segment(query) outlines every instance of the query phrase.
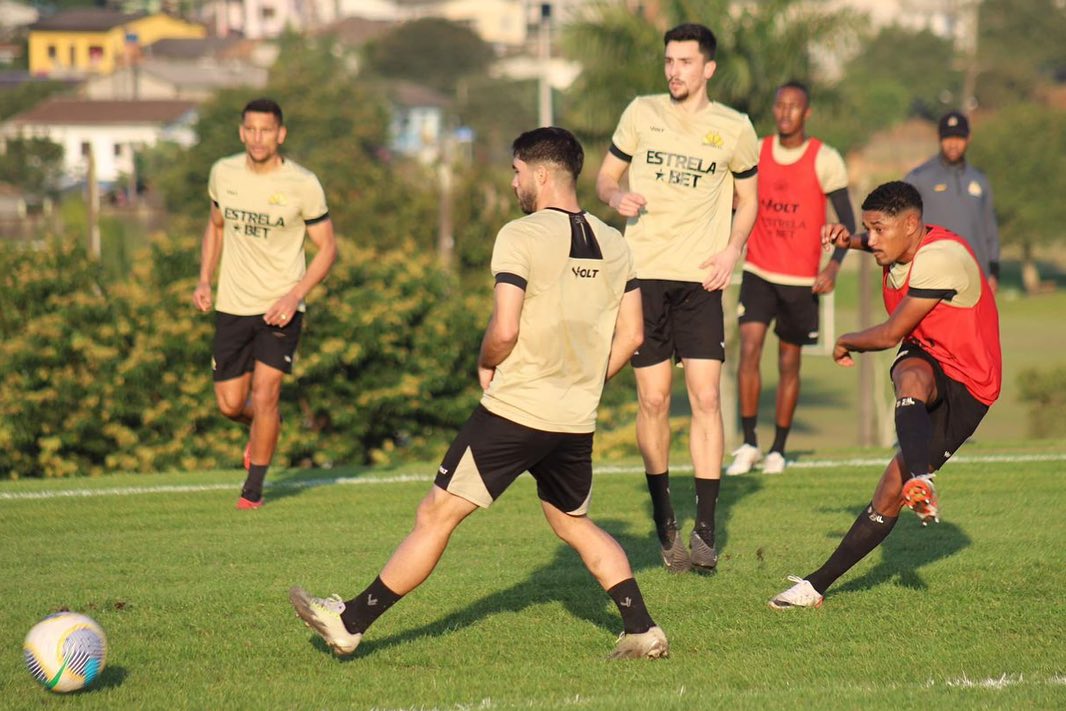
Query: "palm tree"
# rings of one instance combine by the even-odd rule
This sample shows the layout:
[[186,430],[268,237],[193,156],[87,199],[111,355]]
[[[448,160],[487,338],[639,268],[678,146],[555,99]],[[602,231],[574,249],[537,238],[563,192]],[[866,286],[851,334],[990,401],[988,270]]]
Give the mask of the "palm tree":
[[662,64],[664,30],[683,22],[699,22],[712,28],[718,40],[717,71],[708,88],[713,98],[749,114],[756,125],[768,120],[776,87],[789,79],[810,80],[814,51],[830,51],[851,38],[854,16],[846,12],[828,12],[800,0],[766,0],[741,4],[727,0],[661,0],[654,11],[630,8],[628,4],[601,0],[593,5],[586,18],[563,29],[562,46],[567,55],[583,65],[582,74],[566,94],[564,110],[567,123],[585,140],[599,143],[608,140],[625,105],[636,95],[665,92]]

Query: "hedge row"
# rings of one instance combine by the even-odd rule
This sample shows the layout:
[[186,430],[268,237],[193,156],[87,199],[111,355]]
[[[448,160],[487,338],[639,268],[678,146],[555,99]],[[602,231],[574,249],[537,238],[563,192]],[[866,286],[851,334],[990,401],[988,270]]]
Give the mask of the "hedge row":
[[[248,432],[217,414],[210,375],[210,344],[214,317],[197,312],[191,305],[199,258],[196,240],[159,237],[123,282],[108,283],[79,247],[60,241],[36,250],[0,249],[0,475],[10,478],[94,475],[110,471],[150,471],[238,466]],[[281,407],[284,418],[275,464],[329,466],[335,463],[370,463],[437,453],[477,401],[475,358],[488,307],[487,293],[462,295],[435,266],[435,257],[407,248],[379,252],[346,244],[328,281],[313,291],[293,375],[284,382]]]

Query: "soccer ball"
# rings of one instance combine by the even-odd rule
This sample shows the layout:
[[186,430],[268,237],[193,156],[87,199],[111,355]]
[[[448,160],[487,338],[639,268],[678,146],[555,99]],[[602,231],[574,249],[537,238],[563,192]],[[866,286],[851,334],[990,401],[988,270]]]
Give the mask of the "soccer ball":
[[49,691],[64,693],[78,690],[90,685],[102,672],[106,663],[107,642],[103,630],[93,619],[81,614],[67,611],[53,614],[40,621],[27,634],[23,646],[26,665],[33,677]]

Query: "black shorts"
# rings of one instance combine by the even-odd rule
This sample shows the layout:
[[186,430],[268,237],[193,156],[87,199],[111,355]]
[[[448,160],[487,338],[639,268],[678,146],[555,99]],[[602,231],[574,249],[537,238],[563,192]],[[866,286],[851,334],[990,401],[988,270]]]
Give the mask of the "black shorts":
[[536,481],[539,498],[570,515],[584,515],[588,509],[592,483],[592,456],[593,433],[553,433],[530,428],[494,414],[480,404],[461,429],[442,461],[435,480],[436,485],[481,507],[487,507],[500,496],[519,475],[528,470]]
[[630,361],[634,368],[651,366],[674,358],[679,360],[687,358],[725,361],[722,295],[721,290],[707,291],[700,283],[667,280],[639,279],[644,317],[644,341]]
[[934,471],[939,470],[944,464],[973,434],[989,409],[987,405],[974,398],[964,385],[946,375],[937,360],[916,343],[905,341],[901,346],[890,370],[890,374],[897,364],[908,358],[919,358],[929,363],[933,369],[938,395],[934,402],[926,404],[933,427],[933,434],[930,444],[930,463]]
[[255,360],[286,373],[291,373],[293,362],[301,331],[303,314],[298,311],[284,327],[268,325],[264,322],[262,315],[240,316],[216,311],[216,327],[213,345],[212,365],[214,382],[218,382],[232,379],[254,370]]
[[776,319],[774,332],[781,341],[799,346],[817,343],[819,336],[819,299],[809,286],[784,285],[773,283],[751,272],[743,272],[739,297],[738,320],[741,324],[751,322],[768,324]]

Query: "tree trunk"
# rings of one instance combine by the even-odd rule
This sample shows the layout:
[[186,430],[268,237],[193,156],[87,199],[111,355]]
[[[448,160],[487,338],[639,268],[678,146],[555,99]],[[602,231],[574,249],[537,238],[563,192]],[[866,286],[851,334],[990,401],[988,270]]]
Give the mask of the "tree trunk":
[[1037,266],[1033,254],[1032,244],[1027,242],[1023,244],[1023,261],[1021,274],[1022,278],[1023,287],[1027,295],[1034,295],[1039,293],[1041,286],[1041,280]]

